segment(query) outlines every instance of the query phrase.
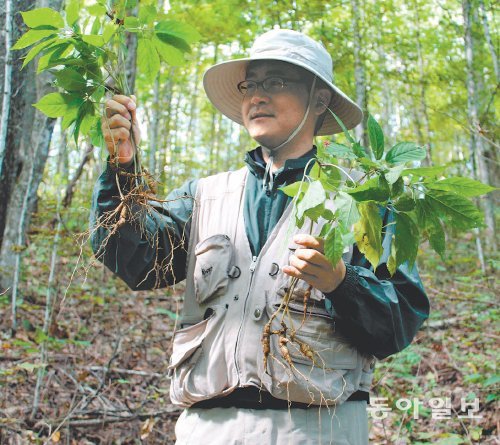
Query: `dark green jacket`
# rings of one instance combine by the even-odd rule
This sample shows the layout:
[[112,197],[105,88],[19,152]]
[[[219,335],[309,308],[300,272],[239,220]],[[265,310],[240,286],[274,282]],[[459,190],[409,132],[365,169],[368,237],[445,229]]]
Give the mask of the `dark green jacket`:
[[[380,358],[384,358],[405,348],[412,340],[429,313],[429,303],[415,266],[411,271],[406,265],[400,267],[391,278],[385,264],[389,255],[394,224],[389,224],[391,215],[387,213],[384,217],[384,254],[375,273],[366,259],[355,246],[350,264],[346,264],[347,271],[345,280],[335,291],[326,295],[329,308],[338,328],[360,350]],[[167,196],[168,203],[154,205],[158,211],[137,217],[141,221],[124,225],[116,234],[108,239],[104,250],[100,248],[109,233],[103,227],[91,232],[92,247],[98,258],[135,290],[166,286],[185,279],[191,214],[198,180],[191,180]],[[247,154],[245,160],[250,172],[244,198],[244,215],[248,239],[254,255],[258,255],[267,238],[291,199],[277,188],[301,179],[306,164],[315,155],[315,148],[300,158],[287,160],[282,168],[275,172],[272,188],[268,180],[264,180],[265,165],[259,148]],[[91,226],[95,227],[95,220],[119,205],[119,196],[113,170],[109,166],[103,173],[96,184],[93,197],[91,217]],[[153,269],[153,264],[169,264],[171,259],[173,267],[158,274]],[[140,223],[145,230],[143,236],[136,226]]]

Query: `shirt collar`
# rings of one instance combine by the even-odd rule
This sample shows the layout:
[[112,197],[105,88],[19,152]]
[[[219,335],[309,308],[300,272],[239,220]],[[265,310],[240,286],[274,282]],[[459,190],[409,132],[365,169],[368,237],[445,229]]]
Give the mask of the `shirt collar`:
[[[282,167],[275,172],[274,175],[277,179],[281,174],[286,172],[303,170],[307,164],[316,154],[317,149],[314,145],[311,150],[298,158],[291,159],[287,159]],[[251,173],[258,177],[263,177],[265,172],[266,164],[262,155],[262,149],[260,146],[246,153],[245,157],[245,161]]]

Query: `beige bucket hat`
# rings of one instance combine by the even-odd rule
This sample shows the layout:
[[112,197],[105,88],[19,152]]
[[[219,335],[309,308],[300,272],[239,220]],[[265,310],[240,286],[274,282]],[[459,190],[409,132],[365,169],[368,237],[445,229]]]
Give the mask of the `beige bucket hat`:
[[[250,61],[263,60],[275,60],[287,62],[305,69],[324,81],[333,92],[333,96],[330,106],[331,110],[336,114],[349,130],[361,122],[363,115],[358,105],[350,99],[338,88],[334,85],[332,76],[333,66],[331,57],[322,44],[297,31],[281,29],[276,29],[267,32],[258,37],[251,48],[250,57],[222,62],[211,67],[205,72],[203,80],[204,88],[209,99],[218,110],[230,119],[242,125],[241,105],[243,97],[237,88],[237,84],[245,78],[247,65]],[[318,131],[318,135],[327,135],[342,132],[341,128],[331,114],[327,112],[323,125]]]

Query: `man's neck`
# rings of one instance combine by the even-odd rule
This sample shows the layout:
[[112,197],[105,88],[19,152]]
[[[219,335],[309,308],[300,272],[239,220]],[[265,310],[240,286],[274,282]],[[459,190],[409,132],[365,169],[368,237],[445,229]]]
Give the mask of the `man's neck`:
[[262,157],[266,164],[267,164],[271,155],[273,158],[273,163],[271,171],[273,172],[278,170],[284,166],[286,160],[299,158],[308,152],[313,148],[313,143],[300,146],[289,147],[286,145],[277,150],[270,150],[265,147],[262,147]]

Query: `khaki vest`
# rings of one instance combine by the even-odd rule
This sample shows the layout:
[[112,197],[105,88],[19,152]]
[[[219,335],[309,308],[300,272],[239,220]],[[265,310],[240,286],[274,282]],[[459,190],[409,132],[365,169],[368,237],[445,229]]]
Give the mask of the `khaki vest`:
[[[243,219],[244,191],[248,169],[244,168],[235,172],[228,172],[202,179],[198,182],[189,243],[186,290],[180,328],[175,333],[169,372],[171,378],[170,397],[172,402],[182,407],[188,407],[199,401],[229,394],[238,387],[253,385],[268,391],[276,398],[318,405],[341,403],[357,390],[369,391],[373,373],[374,357],[360,354],[335,328],[335,323],[324,307],[322,293],[313,289],[310,298],[314,300],[304,319],[303,296],[308,284],[300,280],[295,289],[289,312],[284,320],[289,328],[294,327],[298,343],[287,343],[293,367],[285,361],[280,352],[278,335],[271,335],[271,350],[265,371],[262,339],[263,328],[280,303],[291,279],[280,271],[288,262],[294,244],[291,240],[295,233],[308,232],[310,224],[306,222],[300,231],[290,225],[292,206],[289,205],[267,240],[258,257],[252,257]],[[300,342],[309,345],[315,352],[314,363],[300,351]],[[280,329],[280,317],[273,321],[273,330]],[[313,225],[313,234],[318,234],[321,227],[320,223]]]

